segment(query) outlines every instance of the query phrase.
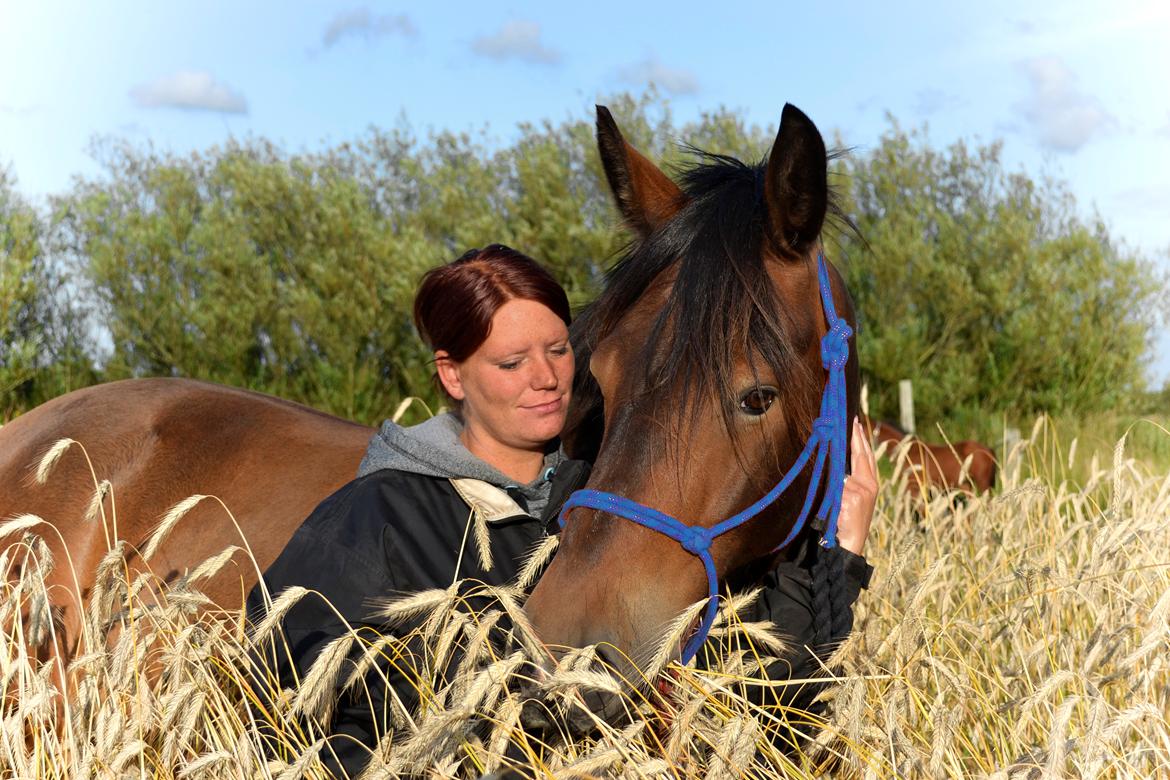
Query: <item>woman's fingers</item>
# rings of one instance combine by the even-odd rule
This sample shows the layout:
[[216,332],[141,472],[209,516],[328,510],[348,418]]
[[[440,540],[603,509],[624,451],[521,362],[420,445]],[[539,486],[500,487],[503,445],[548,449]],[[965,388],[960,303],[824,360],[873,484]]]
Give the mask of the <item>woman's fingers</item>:
[[859,421],[855,417],[851,439],[852,461],[852,476],[863,482],[870,484],[876,489],[876,461],[870,441]]
[[855,418],[851,445],[853,472],[846,479],[843,488],[841,507],[838,519],[838,542],[845,549],[862,556],[872,520],[877,494],[876,463],[868,437]]

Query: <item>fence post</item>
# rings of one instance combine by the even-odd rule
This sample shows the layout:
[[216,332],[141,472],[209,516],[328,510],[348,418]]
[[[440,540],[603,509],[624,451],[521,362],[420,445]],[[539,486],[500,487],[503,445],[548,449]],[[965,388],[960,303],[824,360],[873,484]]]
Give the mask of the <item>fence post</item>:
[[912,382],[909,379],[899,380],[898,386],[899,396],[900,426],[909,434],[916,434],[915,418],[913,400]]
[[1021,466],[1021,452],[1017,450],[1021,440],[1020,428],[1007,426],[1005,421],[1003,437],[1003,450],[1000,456],[1001,472],[1000,482],[1006,488],[1012,488],[1018,484]]

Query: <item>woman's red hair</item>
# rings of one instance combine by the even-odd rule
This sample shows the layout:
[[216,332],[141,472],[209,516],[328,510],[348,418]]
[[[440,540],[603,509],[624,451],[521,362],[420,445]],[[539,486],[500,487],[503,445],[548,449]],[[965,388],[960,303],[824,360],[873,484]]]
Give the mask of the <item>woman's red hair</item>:
[[455,363],[464,361],[488,339],[494,315],[503,304],[513,299],[531,300],[543,304],[569,325],[571,317],[567,295],[558,282],[543,267],[527,256],[502,244],[492,244],[482,249],[472,249],[454,261],[431,270],[423,278],[415,298],[413,312],[415,324],[422,338],[432,351],[445,351]]

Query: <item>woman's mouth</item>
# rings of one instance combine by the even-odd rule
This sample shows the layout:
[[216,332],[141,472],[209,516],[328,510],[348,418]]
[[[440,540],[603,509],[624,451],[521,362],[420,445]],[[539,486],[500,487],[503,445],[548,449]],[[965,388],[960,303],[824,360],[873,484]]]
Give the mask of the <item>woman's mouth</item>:
[[540,404],[522,407],[526,410],[539,415],[549,414],[561,411],[563,403],[563,397],[558,397],[548,402]]

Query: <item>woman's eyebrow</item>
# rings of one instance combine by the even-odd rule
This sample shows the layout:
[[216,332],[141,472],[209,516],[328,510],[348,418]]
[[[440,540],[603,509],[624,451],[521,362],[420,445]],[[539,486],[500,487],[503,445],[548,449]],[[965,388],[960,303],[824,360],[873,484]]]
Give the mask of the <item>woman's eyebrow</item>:
[[514,345],[493,350],[484,350],[489,360],[499,360],[511,357],[524,355],[534,348],[546,348],[571,343],[571,338],[568,333],[563,336],[551,339],[542,342],[533,340],[523,345]]
[[518,348],[509,350],[501,350],[487,353],[487,358],[492,361],[501,361],[526,355],[530,348]]

